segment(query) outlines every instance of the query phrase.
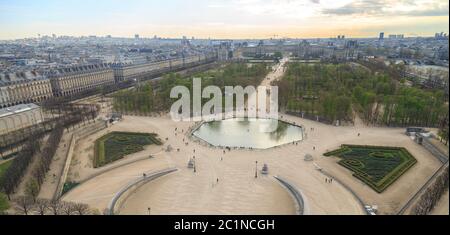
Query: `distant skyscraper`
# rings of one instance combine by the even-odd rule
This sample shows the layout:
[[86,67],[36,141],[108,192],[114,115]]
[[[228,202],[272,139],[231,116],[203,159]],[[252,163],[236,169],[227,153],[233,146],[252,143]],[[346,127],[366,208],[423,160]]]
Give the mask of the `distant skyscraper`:
[[379,36],[379,40],[383,40],[384,38],[384,32],[381,32]]

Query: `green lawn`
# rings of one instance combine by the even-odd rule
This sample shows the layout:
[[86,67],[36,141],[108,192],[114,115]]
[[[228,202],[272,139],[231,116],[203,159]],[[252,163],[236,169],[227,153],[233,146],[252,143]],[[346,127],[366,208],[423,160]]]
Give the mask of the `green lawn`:
[[6,195],[5,195],[2,193],[0,193],[0,215],[10,207]]
[[0,164],[0,180],[1,178],[6,170],[7,170],[12,163],[12,161],[10,161]]
[[383,192],[403,174],[417,162],[415,158],[404,148],[396,147],[366,146],[347,145],[343,145],[340,149],[323,154],[326,156],[336,156],[342,160],[338,163],[341,165],[352,171],[354,176],[362,181],[379,193]]
[[158,139],[156,134],[144,133],[115,132],[112,132],[96,140],[95,147],[94,167],[100,167],[120,159],[127,155],[135,153],[144,150],[144,146],[152,144],[161,145],[161,141]]

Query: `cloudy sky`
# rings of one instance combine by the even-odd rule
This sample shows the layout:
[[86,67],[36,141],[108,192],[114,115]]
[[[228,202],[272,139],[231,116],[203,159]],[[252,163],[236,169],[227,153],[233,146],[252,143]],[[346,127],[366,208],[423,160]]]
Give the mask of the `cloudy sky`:
[[55,34],[60,35],[107,35],[131,37],[137,33],[143,36],[179,37],[183,35],[199,38],[258,38],[281,37],[309,38],[322,37],[333,37],[342,33],[349,37],[376,37],[379,32],[402,34],[409,36],[428,36],[440,31],[448,32],[449,24],[449,5],[447,0],[94,0],[0,0],[0,39],[11,39]]

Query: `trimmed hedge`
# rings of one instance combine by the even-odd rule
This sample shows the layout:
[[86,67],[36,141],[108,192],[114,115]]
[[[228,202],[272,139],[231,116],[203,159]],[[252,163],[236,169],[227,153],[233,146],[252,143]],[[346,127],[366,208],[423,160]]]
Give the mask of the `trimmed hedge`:
[[160,145],[163,143],[158,139],[156,134],[142,133],[120,132],[112,132],[107,134],[96,140],[94,148],[94,167],[97,168],[118,160],[123,158],[124,156],[132,154],[144,150],[144,146],[152,144]]
[[370,146],[348,145],[344,145],[339,149],[323,154],[326,156],[336,156],[342,159],[339,164],[353,172],[353,176],[362,181],[376,191],[376,192],[381,193],[385,190],[418,161],[404,148],[398,147]]
[[80,184],[76,182],[65,182],[63,186],[62,194],[60,195],[63,195],[68,192]]

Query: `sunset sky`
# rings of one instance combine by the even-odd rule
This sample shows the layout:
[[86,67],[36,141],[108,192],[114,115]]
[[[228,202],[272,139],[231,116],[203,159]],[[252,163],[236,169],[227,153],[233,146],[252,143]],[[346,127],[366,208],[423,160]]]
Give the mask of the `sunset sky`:
[[437,32],[448,32],[449,24],[449,6],[447,0],[94,0],[0,0],[0,39],[12,39],[54,34],[75,36],[88,35],[133,37],[134,34],[139,34],[143,37],[152,37],[156,35],[163,37],[179,37],[184,36],[202,38],[258,38],[283,37],[301,38],[332,37],[341,34],[351,37],[377,37],[380,32],[402,34],[409,36],[430,36]]

